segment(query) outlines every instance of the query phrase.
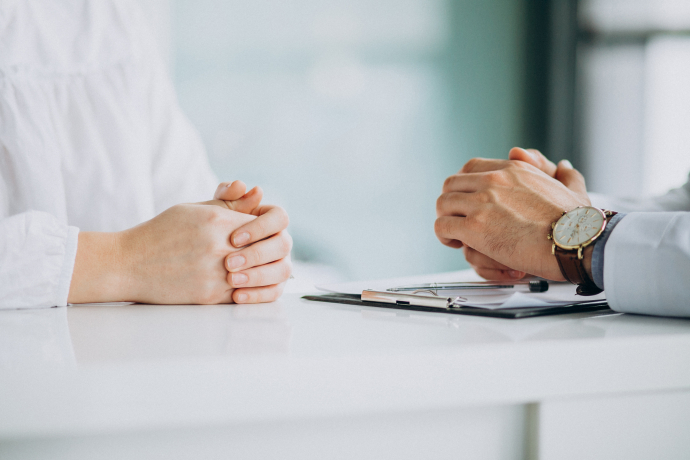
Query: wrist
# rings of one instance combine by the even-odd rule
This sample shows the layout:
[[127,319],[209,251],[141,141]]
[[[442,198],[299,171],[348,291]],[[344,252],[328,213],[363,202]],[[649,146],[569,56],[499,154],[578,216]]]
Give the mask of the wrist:
[[131,300],[131,292],[127,289],[128,285],[123,254],[121,240],[122,235],[118,232],[109,233],[105,232],[80,232],[78,238],[77,254],[68,297],[68,303],[85,303],[123,301]]
[[589,279],[593,281],[594,279],[592,271],[592,256],[594,248],[594,243],[584,248],[582,253],[583,257],[583,266]]

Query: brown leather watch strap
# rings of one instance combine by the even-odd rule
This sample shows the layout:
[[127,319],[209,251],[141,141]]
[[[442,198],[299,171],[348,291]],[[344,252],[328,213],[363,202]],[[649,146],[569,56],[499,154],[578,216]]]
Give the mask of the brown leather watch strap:
[[557,261],[562,273],[567,280],[573,284],[579,285],[585,283],[590,280],[584,269],[583,264],[578,258],[577,250],[564,250],[557,246],[555,250],[555,253]]
[[594,295],[603,292],[588,275],[584,267],[583,260],[578,259],[577,251],[569,251],[556,247],[555,253],[557,261],[562,273],[567,280],[572,283],[578,285],[577,293],[581,295]]
[[[555,255],[560,269],[564,277],[571,283],[578,285],[577,294],[585,296],[598,294],[602,291],[589,276],[586,271],[584,265],[584,260],[578,258],[578,250],[565,250],[555,245]],[[617,212],[607,212],[607,224],[616,213]]]

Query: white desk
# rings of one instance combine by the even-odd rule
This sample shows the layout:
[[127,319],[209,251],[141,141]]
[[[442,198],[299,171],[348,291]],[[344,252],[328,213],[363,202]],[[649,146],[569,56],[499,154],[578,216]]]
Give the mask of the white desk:
[[690,458],[690,321],[626,315],[583,314],[515,320],[398,311],[302,301],[295,293],[273,304],[249,306],[162,306],[76,307],[35,311],[0,311],[0,459],[28,459],[293,459],[428,459],[463,458],[490,459],[663,459]]

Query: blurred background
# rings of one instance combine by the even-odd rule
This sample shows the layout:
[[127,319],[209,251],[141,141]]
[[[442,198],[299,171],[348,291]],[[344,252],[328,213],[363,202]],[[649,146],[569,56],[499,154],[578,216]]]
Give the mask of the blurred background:
[[162,52],[167,56],[182,107],[201,133],[216,173],[223,180],[241,179],[251,186],[262,185],[268,201],[285,207],[291,216],[291,232],[295,241],[294,258],[314,268],[315,281],[378,278],[467,268],[461,252],[442,246],[434,237],[435,202],[445,178],[474,156],[505,158],[512,145],[538,148],[554,161],[566,158],[585,173],[590,190],[629,196],[661,192],[685,182],[690,163],[690,2],[679,0],[273,0],[152,0],[147,8],[159,34]]

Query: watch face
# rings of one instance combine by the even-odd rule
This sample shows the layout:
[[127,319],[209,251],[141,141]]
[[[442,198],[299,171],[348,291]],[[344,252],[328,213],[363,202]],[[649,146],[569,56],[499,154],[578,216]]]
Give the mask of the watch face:
[[591,207],[581,207],[570,211],[560,218],[556,224],[553,231],[554,241],[557,245],[566,249],[572,249],[590,241],[598,236],[603,230],[606,218],[604,214],[601,210]]

